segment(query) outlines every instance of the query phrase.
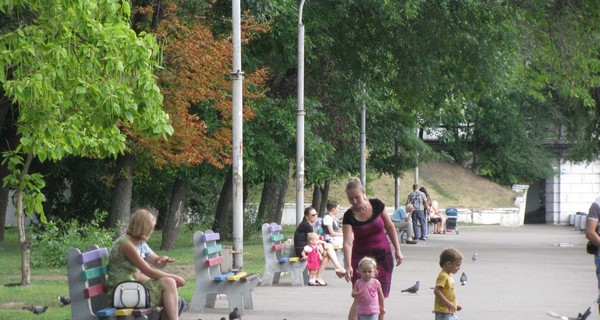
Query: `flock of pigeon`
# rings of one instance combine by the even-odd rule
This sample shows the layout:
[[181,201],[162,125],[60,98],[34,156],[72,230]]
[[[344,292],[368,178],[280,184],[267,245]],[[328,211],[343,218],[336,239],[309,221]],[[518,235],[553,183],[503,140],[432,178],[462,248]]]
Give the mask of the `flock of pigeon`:
[[[25,306],[21,309],[26,310],[38,315],[39,315],[47,311],[48,307],[47,305],[43,306]],[[71,301],[70,297],[64,296],[58,296],[58,300],[60,301],[63,306],[68,305],[69,305]]]

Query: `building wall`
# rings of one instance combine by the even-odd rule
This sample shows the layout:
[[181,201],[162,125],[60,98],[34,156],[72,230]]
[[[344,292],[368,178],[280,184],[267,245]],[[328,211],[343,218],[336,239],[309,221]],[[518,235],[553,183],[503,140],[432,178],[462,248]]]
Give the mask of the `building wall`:
[[600,161],[597,160],[589,164],[577,164],[569,161],[563,162],[555,162],[555,167],[557,175],[546,180],[546,222],[554,224],[569,224],[569,215],[578,212],[587,212],[590,205],[600,193]]

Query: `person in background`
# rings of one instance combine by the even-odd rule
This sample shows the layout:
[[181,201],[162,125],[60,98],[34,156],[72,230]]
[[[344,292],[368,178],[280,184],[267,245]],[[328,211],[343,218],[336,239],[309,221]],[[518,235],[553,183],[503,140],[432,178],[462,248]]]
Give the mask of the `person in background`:
[[[111,301],[114,293],[114,289],[118,283],[128,280],[133,280],[143,283],[150,293],[150,300],[153,306],[162,307],[161,318],[171,320],[179,319],[178,310],[179,301],[177,288],[185,285],[185,280],[179,276],[161,271],[153,267],[149,264],[141,257],[137,247],[139,243],[147,241],[150,237],[154,230],[156,220],[153,214],[147,209],[139,209],[134,212],[128,225],[126,233],[115,241],[109,252],[108,265],[108,286],[109,298]],[[167,263],[163,258],[162,262]]]
[[454,283],[452,278],[452,274],[456,274],[460,269],[463,260],[463,256],[459,250],[452,248],[445,248],[440,255],[439,265],[442,269],[439,274],[436,281],[434,291],[434,308],[435,320],[459,320],[455,312],[462,310],[461,306],[457,304],[456,299]]
[[337,215],[339,212],[339,202],[331,200],[327,202],[327,209],[328,213],[323,218],[323,228],[325,237],[325,241],[329,242],[335,247],[342,247],[343,243],[343,235]]
[[[346,280],[355,283],[360,277],[358,270],[358,262],[367,255],[371,257],[377,261],[377,279],[381,284],[383,294],[387,299],[390,291],[392,274],[395,260],[395,266],[402,264],[403,257],[394,225],[389,216],[382,201],[378,199],[367,199],[364,188],[360,180],[352,177],[346,185],[346,195],[351,206],[345,213],[343,219],[344,257],[344,262],[346,270]],[[353,303],[348,316],[349,319],[356,319],[356,307]],[[395,249],[392,254],[391,243]]]
[[[586,238],[593,243],[596,247],[600,247],[600,224],[598,223],[600,219],[600,194],[596,199],[591,205],[589,209],[586,221]],[[599,291],[600,289],[600,257],[599,252],[595,253],[594,258],[596,268],[597,284]],[[600,295],[597,300],[598,308],[600,314]]]
[[435,224],[434,225],[434,233],[436,234],[440,234],[444,233],[445,229],[445,220],[444,216],[440,214],[439,210],[439,206],[437,200],[433,200],[430,209],[430,221]]
[[423,192],[419,191],[419,185],[414,183],[413,187],[413,191],[408,195],[406,204],[408,205],[409,203],[413,205],[414,209],[412,216],[412,220],[414,232],[415,237],[421,240],[427,240],[427,229],[426,210],[428,206],[426,196]]
[[414,233],[411,216],[414,209],[413,205],[409,203],[408,205],[398,207],[390,217],[395,227],[400,230],[405,229],[408,234],[406,244],[415,244],[418,242],[414,238]]
[[[309,206],[304,211],[304,217],[302,222],[298,225],[294,234],[294,242],[295,252],[297,257],[302,257],[302,253],[305,247],[308,243],[308,234],[314,232],[314,226],[317,220],[318,215],[315,209]],[[334,249],[332,245],[324,241],[319,240],[317,245],[322,246],[325,253],[321,262],[320,268],[317,272],[316,283],[322,286],[326,286],[327,284],[321,277],[326,267],[329,260],[331,260],[334,266],[336,274],[340,278],[345,276],[346,272],[339,263]]]

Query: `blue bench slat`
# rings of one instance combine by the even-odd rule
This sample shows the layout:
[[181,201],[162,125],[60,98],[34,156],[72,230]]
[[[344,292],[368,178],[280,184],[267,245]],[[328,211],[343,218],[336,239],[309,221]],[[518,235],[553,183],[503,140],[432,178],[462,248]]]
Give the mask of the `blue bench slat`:
[[289,261],[290,257],[283,257],[279,259],[280,264],[281,263],[285,263]]
[[112,307],[110,307],[98,311],[96,312],[96,316],[101,318],[106,317],[108,317],[112,315],[116,312],[116,308]]
[[107,256],[108,256],[108,250],[105,248],[101,248],[99,249],[85,252],[80,254],[78,258],[78,263],[82,264],[95,260],[103,258]]
[[229,276],[233,276],[236,274],[232,272],[230,272],[228,273],[217,276],[216,275],[213,279],[213,281],[217,282],[226,281]]
[[207,234],[203,234],[201,238],[201,239],[203,242],[214,241],[220,240],[220,234],[218,233],[209,233]]
[[277,231],[281,231],[282,230],[282,226],[280,225],[272,225],[269,227],[269,231],[272,233]]

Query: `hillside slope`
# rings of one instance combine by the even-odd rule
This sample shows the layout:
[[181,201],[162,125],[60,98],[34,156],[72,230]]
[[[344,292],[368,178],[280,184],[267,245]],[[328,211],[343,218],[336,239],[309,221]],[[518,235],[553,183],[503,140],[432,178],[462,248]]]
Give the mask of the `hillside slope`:
[[[441,208],[453,207],[462,208],[488,208],[511,207],[517,194],[508,187],[497,184],[474,174],[470,171],[461,166],[444,162],[433,162],[424,164],[419,167],[419,184],[426,187],[433,200],[437,200]],[[394,207],[394,179],[390,176],[367,176],[367,192],[369,196],[380,198],[387,206]],[[348,205],[344,190],[348,177],[344,177],[332,185],[329,198],[340,202],[343,207]],[[400,203],[404,204],[407,196],[412,190],[412,185],[414,181],[414,171],[405,173],[400,182]],[[288,192],[287,203],[295,203],[295,183],[292,178]],[[305,192],[305,202],[310,203],[312,199],[312,190],[308,188]]]

